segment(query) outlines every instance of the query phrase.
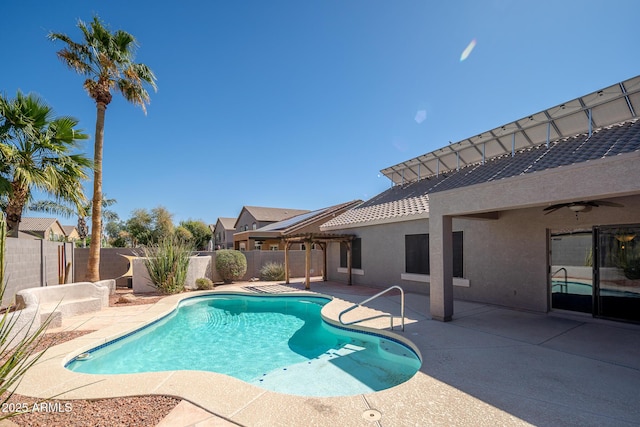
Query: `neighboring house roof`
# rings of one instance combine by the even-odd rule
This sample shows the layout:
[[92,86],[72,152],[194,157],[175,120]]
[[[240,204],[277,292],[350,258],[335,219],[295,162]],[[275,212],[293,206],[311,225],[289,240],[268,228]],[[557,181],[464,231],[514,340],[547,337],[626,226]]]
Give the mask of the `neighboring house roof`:
[[75,231],[76,231],[76,226],[74,225],[63,225],[61,226],[66,235],[68,236]]
[[325,223],[320,229],[326,230],[346,228],[396,220],[418,219],[420,215],[428,218],[429,204],[428,194],[516,176],[578,163],[640,151],[640,119],[635,119],[593,130],[591,137],[588,133],[583,133],[551,142],[548,146],[544,144],[526,148],[510,154],[505,154],[488,160],[484,163],[471,164],[465,167],[403,185],[396,185],[359,206]]
[[59,221],[55,218],[40,218],[26,217],[22,217],[19,226],[19,230],[25,232],[33,231],[38,232],[42,232],[46,231],[54,224]]
[[45,233],[57,224],[64,234],[65,231],[56,218],[45,218],[23,217],[19,224],[19,237],[27,237],[46,238]]
[[348,209],[356,206],[362,203],[362,200],[355,200],[353,201],[347,202],[316,210],[307,212],[284,220],[269,224],[256,230],[257,232],[264,231],[278,231],[284,235],[292,233],[316,222],[330,218],[345,209]]
[[218,220],[224,228],[228,230],[230,229],[234,229],[237,218],[236,218],[219,217]]
[[[242,216],[243,211],[247,211],[256,221],[267,222],[277,222],[301,214],[309,212],[309,210],[292,209],[284,208],[259,207],[253,206],[244,206],[239,214],[238,219]],[[237,221],[236,219],[233,229],[237,226]]]

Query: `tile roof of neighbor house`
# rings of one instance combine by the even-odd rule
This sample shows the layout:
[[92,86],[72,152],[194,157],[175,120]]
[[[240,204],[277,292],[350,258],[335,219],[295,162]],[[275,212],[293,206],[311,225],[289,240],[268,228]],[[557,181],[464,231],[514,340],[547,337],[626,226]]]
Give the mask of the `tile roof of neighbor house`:
[[247,210],[257,221],[272,222],[280,221],[301,214],[309,212],[309,210],[292,209],[282,208],[261,207],[251,206],[244,206],[242,210]]
[[347,202],[297,215],[293,217],[284,220],[269,224],[257,230],[258,231],[280,231],[284,234],[292,233],[301,228],[318,221],[328,218],[345,209],[356,206],[362,203],[362,200],[356,200]]
[[76,228],[76,226],[74,225],[61,225],[62,228],[65,234],[65,235],[69,236]]
[[234,229],[237,218],[236,218],[219,217],[218,220],[222,225],[225,229]]
[[19,231],[27,232],[28,231],[43,232],[50,228],[52,225],[58,221],[56,218],[42,218],[26,217],[22,217],[19,226]]
[[322,230],[338,229],[370,224],[376,221],[387,221],[395,218],[400,220],[419,215],[428,216],[429,206],[429,193],[433,193],[535,172],[632,152],[640,151],[640,119],[635,119],[594,130],[590,138],[588,132],[550,142],[548,146],[543,144],[523,149],[511,154],[502,155],[488,160],[484,163],[471,164],[465,167],[403,185],[396,185],[360,205],[329,221],[321,226]]

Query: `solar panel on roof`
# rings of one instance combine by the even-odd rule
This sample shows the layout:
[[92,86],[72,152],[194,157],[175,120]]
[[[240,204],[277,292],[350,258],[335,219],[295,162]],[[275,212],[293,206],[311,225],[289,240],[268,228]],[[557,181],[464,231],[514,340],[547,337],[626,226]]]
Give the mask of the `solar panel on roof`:
[[627,80],[548,109],[480,134],[384,169],[380,171],[395,184],[401,184],[439,174],[448,170],[455,170],[470,164],[485,163],[488,159],[511,153],[522,148],[547,143],[584,132],[633,119],[640,110],[640,75]]

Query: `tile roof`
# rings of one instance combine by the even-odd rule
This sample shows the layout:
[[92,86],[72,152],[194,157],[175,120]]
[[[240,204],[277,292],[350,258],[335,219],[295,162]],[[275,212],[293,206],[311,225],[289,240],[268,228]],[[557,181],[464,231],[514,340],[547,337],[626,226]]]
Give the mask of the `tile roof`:
[[544,144],[526,148],[511,154],[499,156],[482,163],[472,164],[459,169],[403,185],[396,185],[371,199],[322,225],[323,230],[348,228],[352,226],[367,225],[374,221],[381,221],[414,217],[420,214],[427,215],[429,208],[429,194],[541,171],[637,151],[640,151],[640,118],[596,129],[589,138],[588,132],[550,142],[548,147]]
[[322,220],[351,207],[354,207],[362,203],[362,200],[356,200],[347,202],[316,210],[301,214],[284,220],[269,224],[257,230],[258,231],[280,231],[284,234],[288,234]]
[[65,235],[69,236],[75,229],[76,231],[76,226],[74,225],[61,225],[62,228],[65,234]]
[[26,217],[22,217],[19,226],[19,230],[25,232],[32,231],[43,232],[48,230],[57,220],[56,218],[42,218]]
[[243,209],[246,209],[257,221],[274,222],[283,220],[301,214],[309,212],[309,210],[292,209],[282,208],[261,207],[251,206],[244,206]]
[[236,218],[219,217],[218,220],[225,229],[230,230],[235,228],[235,223],[237,219],[238,218]]

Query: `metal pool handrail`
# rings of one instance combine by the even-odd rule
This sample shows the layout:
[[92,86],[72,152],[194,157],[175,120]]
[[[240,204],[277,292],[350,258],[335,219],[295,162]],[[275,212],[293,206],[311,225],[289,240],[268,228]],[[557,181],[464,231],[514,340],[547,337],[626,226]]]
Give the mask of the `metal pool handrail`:
[[393,289],[397,289],[400,290],[401,296],[401,321],[402,331],[404,331],[405,318],[404,299],[404,291],[400,286],[394,285],[365,300],[358,304],[354,304],[354,305],[342,311],[339,315],[338,319],[342,325],[350,325],[368,320],[389,316],[391,329],[392,331],[394,327],[393,322],[393,315],[389,314],[383,314],[370,317],[346,323],[342,321],[342,316],[348,312],[358,307],[371,301],[388,292]]
[[[568,274],[566,268],[562,267],[557,270],[551,275],[552,277],[556,274],[561,271],[564,271],[564,293],[568,293]],[[560,284],[561,291],[561,293],[563,288]]]

